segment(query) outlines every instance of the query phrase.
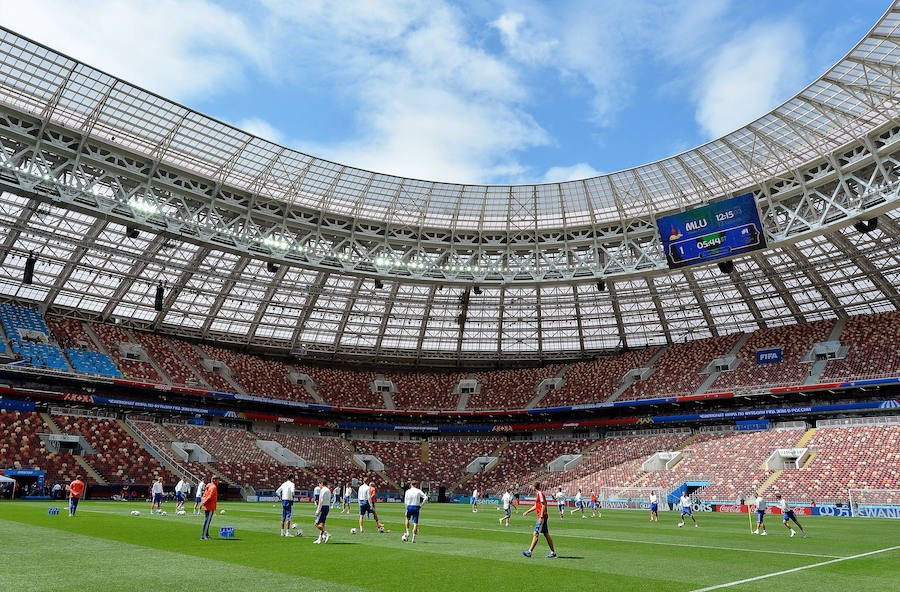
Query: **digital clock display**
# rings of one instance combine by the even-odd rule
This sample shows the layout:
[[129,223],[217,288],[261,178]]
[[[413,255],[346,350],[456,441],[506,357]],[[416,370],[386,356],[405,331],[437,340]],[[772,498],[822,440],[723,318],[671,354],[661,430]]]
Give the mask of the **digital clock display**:
[[753,195],[749,193],[691,210],[659,218],[657,225],[669,267],[676,268],[723,259],[766,247],[765,237]]

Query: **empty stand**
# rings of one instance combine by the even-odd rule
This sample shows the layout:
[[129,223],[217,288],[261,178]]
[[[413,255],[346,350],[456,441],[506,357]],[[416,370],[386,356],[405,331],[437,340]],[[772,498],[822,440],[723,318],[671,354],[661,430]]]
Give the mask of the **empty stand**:
[[156,371],[150,363],[142,361],[125,358],[122,354],[119,347],[119,343],[132,343],[131,339],[125,331],[118,327],[112,325],[97,323],[92,323],[91,327],[103,344],[105,348],[115,360],[123,374],[129,378],[161,384],[165,382]]
[[845,359],[828,362],[821,378],[856,378],[900,375],[900,311],[852,317],[847,320],[840,337],[841,343],[851,345]]
[[8,304],[0,304],[0,322],[10,342],[12,351],[19,355],[22,360],[32,366],[58,370],[72,370],[70,365],[59,346],[51,341],[51,332],[36,309]]
[[562,369],[562,364],[553,364],[540,368],[511,369],[477,373],[477,378],[481,386],[481,393],[470,395],[467,408],[474,409],[522,409],[535,397],[538,384],[544,379],[553,377]]
[[540,402],[540,407],[550,407],[584,403],[603,402],[612,395],[618,386],[621,378],[631,369],[643,367],[659,349],[651,347],[602,358],[587,362],[580,362],[572,364],[565,373],[565,384],[562,389],[548,393]]

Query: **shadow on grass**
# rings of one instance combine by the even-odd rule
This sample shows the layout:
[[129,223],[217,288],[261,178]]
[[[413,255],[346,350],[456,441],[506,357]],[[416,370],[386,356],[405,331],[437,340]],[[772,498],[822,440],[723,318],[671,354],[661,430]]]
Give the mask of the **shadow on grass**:
[[556,558],[566,560],[583,560],[584,558],[585,557],[577,556],[559,556]]

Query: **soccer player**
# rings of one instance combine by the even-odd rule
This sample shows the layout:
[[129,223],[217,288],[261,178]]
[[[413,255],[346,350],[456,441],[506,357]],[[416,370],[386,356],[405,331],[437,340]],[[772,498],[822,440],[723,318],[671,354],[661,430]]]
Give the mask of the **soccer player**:
[[202,507],[202,498],[206,485],[201,476],[195,492],[195,505],[192,513],[199,515],[200,511]]
[[201,501],[202,506],[204,510],[204,519],[201,536],[201,540],[210,540],[209,529],[211,522],[217,508],[217,495],[218,477],[211,476],[208,483],[205,487]]
[[363,481],[358,490],[359,516],[359,533],[363,535],[364,529],[364,520],[367,515],[371,513],[370,502],[370,488],[366,480]]
[[[416,537],[419,531],[419,518],[421,505],[427,500],[427,496],[421,489],[411,485],[405,494],[404,501],[406,506],[405,525],[405,534],[404,539],[408,539],[413,543],[416,543]],[[409,539],[410,531],[410,524],[413,523],[413,530],[411,539]]]
[[794,537],[796,533],[793,528],[789,525],[789,521],[793,521],[800,530],[803,538],[808,538],[808,534],[799,522],[795,515],[795,513],[788,505],[785,499],[779,494],[775,495],[777,505],[781,509],[783,522],[784,526],[790,530],[790,537]]
[[564,517],[564,515],[566,504],[566,494],[560,485],[554,499],[556,499],[561,521]]
[[478,507],[478,499],[479,491],[477,487],[473,490],[471,503],[472,505],[472,512],[477,512],[478,510],[477,505]]
[[533,539],[528,550],[521,553],[526,557],[531,557],[533,551],[536,546],[541,534],[543,534],[547,542],[551,552],[545,557],[550,558],[557,558],[554,545],[548,529],[548,514],[547,501],[544,493],[542,492],[540,482],[534,485],[535,491],[535,501],[534,505],[523,513],[524,516],[532,512],[536,513],[537,520],[534,529]]
[[692,504],[691,499],[684,492],[680,498],[681,516],[678,526],[680,527],[684,526],[685,516],[689,516],[692,520],[695,528],[699,526],[695,518],[692,513]]
[[580,510],[583,519],[586,518],[584,511],[584,503],[581,489],[578,487],[575,499],[575,507],[570,512],[570,514]]
[[314,502],[317,506],[318,507],[319,498],[321,489],[321,486],[317,485],[314,489]]
[[344,495],[342,500],[343,504],[342,513],[350,513],[350,506],[353,490],[351,485],[347,484],[344,491]]
[[69,498],[69,517],[75,517],[78,505],[78,504],[84,493],[85,489],[85,484],[82,480],[82,475],[77,475],[75,479],[70,484],[68,488]]
[[150,512],[152,513],[155,507],[158,513],[162,511],[161,508],[162,499],[164,490],[162,481],[162,477],[158,477],[156,481],[152,484],[151,491],[151,503]]
[[658,522],[658,497],[655,492],[650,494],[649,498],[650,510],[650,522]]
[[[756,522],[757,526],[753,534],[767,536],[766,528],[764,522],[767,504],[763,496],[760,493],[755,500],[756,514]],[[759,532],[761,528],[762,532]]]
[[183,479],[185,478],[180,478],[175,487],[176,512],[182,509],[184,505],[185,500],[184,487],[190,488],[190,485]]
[[282,504],[281,527],[280,536],[291,537],[290,529],[291,525],[293,502],[294,504],[295,488],[293,481],[294,476],[292,474],[287,476],[287,480],[276,489],[275,494],[280,497]]
[[596,517],[600,516],[599,507],[596,494],[595,494],[594,490],[590,490],[590,502],[591,516]]
[[328,481],[323,479],[319,488],[319,492],[316,511],[315,526],[320,532],[319,537],[312,543],[316,544],[325,543],[330,539],[330,535],[325,529],[325,524],[330,508],[332,497],[332,493],[328,486]]
[[503,524],[505,520],[505,526],[509,528],[509,524],[511,512],[511,505],[513,498],[512,494],[510,492],[509,488],[507,488],[504,493],[501,499],[504,512],[504,516],[499,519],[500,524]]

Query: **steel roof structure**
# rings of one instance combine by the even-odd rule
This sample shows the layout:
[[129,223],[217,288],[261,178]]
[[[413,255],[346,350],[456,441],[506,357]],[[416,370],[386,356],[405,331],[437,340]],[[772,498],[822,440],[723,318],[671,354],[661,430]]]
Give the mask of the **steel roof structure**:
[[[0,28],[0,295],[38,303],[43,309],[95,319],[118,320],[166,332],[305,355],[431,363],[476,363],[573,358],[611,349],[679,341],[794,322],[900,308],[900,109],[900,4],[894,2],[861,42],[820,78],[768,114],[726,136],[662,161],[584,180],[540,185],[476,186],[393,177],[323,160],[262,140]],[[755,194],[770,249],[736,259],[737,272],[723,276],[714,265],[668,271],[655,226],[656,217],[748,192]],[[27,253],[38,255],[34,286],[20,285]],[[862,235],[850,227],[854,221],[879,217],[878,229]],[[153,311],[153,292],[161,282],[167,286],[164,311]],[[127,228],[140,230],[137,238],[126,238]]]

